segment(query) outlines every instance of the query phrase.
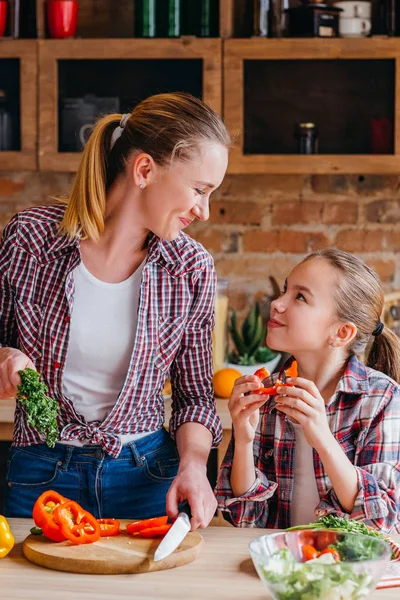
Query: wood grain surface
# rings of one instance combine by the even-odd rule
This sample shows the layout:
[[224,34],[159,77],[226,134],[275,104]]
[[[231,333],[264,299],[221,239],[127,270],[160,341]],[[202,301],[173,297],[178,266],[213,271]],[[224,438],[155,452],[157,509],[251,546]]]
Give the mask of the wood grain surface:
[[118,536],[100,538],[96,543],[75,545],[68,541],[57,543],[52,542],[42,535],[38,536],[30,535],[26,538],[23,544],[23,552],[26,558],[37,565],[50,569],[77,573],[96,574],[118,574],[141,573],[169,569],[183,565],[193,561],[200,555],[203,544],[203,538],[197,531],[189,533],[175,552],[163,560],[157,562],[153,560],[154,553],[162,538],[147,539],[133,536],[124,531],[126,524],[130,521],[121,521],[121,532]]

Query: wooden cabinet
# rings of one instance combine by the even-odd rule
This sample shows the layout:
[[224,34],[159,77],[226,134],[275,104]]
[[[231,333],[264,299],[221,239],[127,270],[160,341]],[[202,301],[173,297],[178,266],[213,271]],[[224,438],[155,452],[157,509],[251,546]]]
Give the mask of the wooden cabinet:
[[35,170],[37,166],[37,44],[35,40],[0,40],[0,88],[7,98],[7,111],[10,115],[12,132],[12,149],[5,151],[0,151],[0,169],[27,170]]
[[[400,76],[400,40],[395,38],[339,39],[254,39],[232,39],[224,41],[224,120],[237,141],[231,153],[229,168],[230,173],[398,173],[400,169]],[[295,124],[300,121],[315,121],[319,131],[319,154],[307,155],[297,153],[293,132]],[[370,130],[373,121],[382,119],[391,124],[387,154],[373,154]]]
[[62,98],[94,94],[101,96],[119,96],[121,100],[121,112],[131,111],[136,102],[149,95],[165,91],[186,91],[203,98],[213,109],[222,115],[222,52],[220,39],[181,38],[152,40],[144,39],[107,39],[39,40],[39,168],[43,170],[75,171],[79,163],[80,152],[63,152],[59,137]]

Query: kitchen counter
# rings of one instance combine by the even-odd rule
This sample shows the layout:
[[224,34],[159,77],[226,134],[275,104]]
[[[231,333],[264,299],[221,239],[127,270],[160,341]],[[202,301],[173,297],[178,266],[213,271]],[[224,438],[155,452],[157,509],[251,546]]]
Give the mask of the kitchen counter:
[[[74,598],[78,600],[112,600],[116,599],[193,600],[266,600],[271,599],[255,571],[251,561],[248,549],[248,541],[266,532],[260,529],[242,529],[218,527],[210,527],[201,532],[205,541],[203,552],[197,560],[181,567],[152,573],[129,575],[85,575],[48,570],[37,566],[26,560],[22,553],[22,543],[34,522],[28,519],[9,519],[10,526],[16,540],[16,545],[8,556],[0,560],[0,598],[7,600],[70,600]],[[399,588],[392,588],[373,592],[369,600],[394,600],[399,598]],[[400,536],[392,536],[396,539],[400,540]]]

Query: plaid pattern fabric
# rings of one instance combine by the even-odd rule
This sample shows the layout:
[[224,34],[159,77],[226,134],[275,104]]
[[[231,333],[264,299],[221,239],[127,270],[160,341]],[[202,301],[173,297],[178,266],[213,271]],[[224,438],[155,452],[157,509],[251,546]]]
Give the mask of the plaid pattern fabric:
[[[400,386],[382,373],[366,367],[353,356],[348,361],[345,372],[338,385],[337,392],[325,409],[331,431],[349,459],[355,466],[358,474],[359,490],[351,515],[345,514],[333,489],[317,452],[313,451],[315,476],[321,502],[315,507],[316,518],[332,513],[362,521],[387,533],[391,531],[400,532]],[[270,528],[288,528],[291,524],[291,509],[294,478],[295,429],[284,414],[276,410],[274,401],[271,397],[260,411],[260,419],[254,442],[254,460],[256,472],[256,479],[252,487],[240,498],[234,498],[230,485],[230,475],[234,445],[234,434],[221,467],[216,488],[216,494],[219,506],[227,520],[238,526]],[[273,374],[270,382],[277,380],[278,374]],[[282,369],[289,368],[289,362]]]
[[[222,432],[220,421],[217,416],[212,385],[212,331],[214,320],[215,271],[212,258],[201,245],[182,232],[175,241],[168,242],[153,236],[149,240],[148,255],[142,276],[136,338],[126,379],[115,406],[103,422],[88,422],[74,410],[73,403],[62,394],[62,375],[68,349],[70,315],[73,309],[74,295],[73,269],[81,262],[79,239],[72,240],[57,233],[65,208],[61,206],[47,206],[26,210],[14,216],[4,231],[0,249],[0,345],[18,348],[30,357],[49,389],[49,394],[60,403],[59,423],[61,440],[87,439],[101,446],[111,455],[118,456],[121,449],[119,434],[131,434],[160,429],[164,422],[164,403],[162,392],[166,378],[170,375],[173,389],[170,431],[173,438],[179,426],[188,421],[199,422],[212,432],[214,446],[220,442]],[[42,442],[40,435],[27,424],[22,407],[17,402],[13,445],[24,446]]]

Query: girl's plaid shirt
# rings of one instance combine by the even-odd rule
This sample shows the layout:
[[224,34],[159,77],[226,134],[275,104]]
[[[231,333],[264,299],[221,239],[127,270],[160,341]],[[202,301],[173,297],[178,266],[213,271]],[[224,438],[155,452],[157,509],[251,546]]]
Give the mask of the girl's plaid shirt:
[[[366,367],[353,356],[348,361],[345,372],[338,385],[335,397],[325,408],[331,431],[349,459],[355,465],[358,475],[359,491],[351,514],[345,515],[334,491],[317,452],[313,451],[314,469],[320,500],[315,509],[316,518],[331,513],[363,521],[383,532],[400,531],[400,386],[382,373]],[[275,408],[275,401],[271,397],[262,408],[254,442],[254,460],[257,478],[252,487],[242,497],[234,498],[230,485],[230,476],[234,444],[234,434],[229,446],[218,477],[216,492],[219,508],[223,511],[225,518],[237,526],[269,528],[288,528],[291,524],[291,509],[294,475],[295,432],[289,420]],[[279,374],[273,374],[270,381],[275,381]],[[289,367],[287,362],[281,372]]]
[[[113,409],[103,422],[88,422],[74,410],[73,403],[62,394],[62,375],[68,349],[70,315],[73,309],[74,295],[73,269],[80,263],[79,238],[72,239],[58,235],[58,227],[65,210],[64,206],[45,206],[26,210],[13,217],[4,231],[0,251],[0,347],[17,347],[30,357],[49,389],[49,394],[59,402],[60,410],[59,417],[60,435],[62,440],[88,439],[89,443],[98,444],[111,455],[118,456],[121,449],[119,434],[131,434],[160,429],[164,422],[164,403],[162,392],[168,373],[172,384],[172,413],[170,431],[173,438],[178,427],[188,421],[200,423],[212,432],[214,446],[220,442],[222,432],[220,420],[217,416],[212,385],[212,330],[214,322],[215,271],[212,258],[201,245],[182,232],[174,242],[166,242],[154,236],[150,237],[147,260],[142,277],[136,338],[125,382]],[[21,446],[42,443],[42,438],[26,421],[22,406],[16,405],[13,445]]]

